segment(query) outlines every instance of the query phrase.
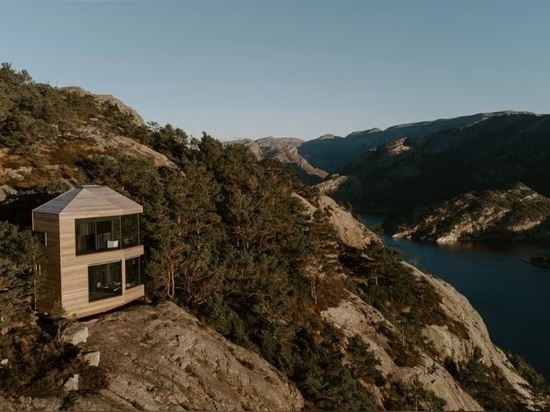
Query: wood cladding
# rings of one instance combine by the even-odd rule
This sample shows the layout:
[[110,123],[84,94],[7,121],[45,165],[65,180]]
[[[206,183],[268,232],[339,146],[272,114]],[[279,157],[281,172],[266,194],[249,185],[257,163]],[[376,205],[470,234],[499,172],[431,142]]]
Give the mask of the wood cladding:
[[51,312],[55,303],[60,301],[68,316],[83,317],[107,311],[144,296],[144,285],[139,285],[129,289],[123,287],[120,295],[90,302],[88,266],[117,261],[122,263],[121,283],[125,286],[125,260],[143,255],[144,249],[142,245],[121,249],[116,249],[76,256],[75,231],[75,219],[128,215],[143,212],[143,207],[109,188],[101,186],[84,186],[67,192],[33,210],[33,230],[46,233],[47,241],[44,251],[46,262],[42,266],[43,279],[37,299],[37,310],[46,313]]

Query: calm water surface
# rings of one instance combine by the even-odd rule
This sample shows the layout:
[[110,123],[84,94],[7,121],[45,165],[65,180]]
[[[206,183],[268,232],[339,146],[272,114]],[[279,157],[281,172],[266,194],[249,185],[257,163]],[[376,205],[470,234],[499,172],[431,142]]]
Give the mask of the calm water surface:
[[[447,281],[468,298],[470,302],[484,319],[492,339],[500,348],[512,350],[525,358],[550,381],[550,354],[547,345],[550,340],[550,269],[540,268],[522,261],[532,256],[550,253],[550,244],[528,244],[516,242],[498,243],[472,243],[456,245],[440,245],[430,242],[417,242],[393,239],[385,235],[384,240],[387,246],[401,251],[408,262],[416,254],[419,267]],[[384,219],[380,215],[362,215],[368,227],[372,227]]]

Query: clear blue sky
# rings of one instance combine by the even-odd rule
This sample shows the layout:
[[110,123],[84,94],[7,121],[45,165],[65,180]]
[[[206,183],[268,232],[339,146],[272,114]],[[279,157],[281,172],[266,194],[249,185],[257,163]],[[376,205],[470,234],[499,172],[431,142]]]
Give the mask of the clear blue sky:
[[146,120],[174,124],[195,137],[205,131],[220,139],[240,137],[290,136],[311,139],[327,133],[341,135],[374,127],[385,128],[394,124],[508,109],[550,113],[550,0],[512,1],[457,1],[282,0],[124,1],[0,1],[0,61],[12,63],[16,70],[26,69],[36,81],[62,86],[78,85],[95,93],[113,94],[137,110]]

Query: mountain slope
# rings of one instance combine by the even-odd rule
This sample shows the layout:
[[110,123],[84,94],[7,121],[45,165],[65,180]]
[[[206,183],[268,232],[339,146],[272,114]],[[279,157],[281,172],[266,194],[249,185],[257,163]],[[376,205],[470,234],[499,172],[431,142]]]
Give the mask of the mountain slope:
[[243,144],[251,149],[258,158],[274,158],[292,165],[303,182],[307,184],[318,184],[330,174],[340,173],[348,166],[356,161],[374,147],[405,138],[413,139],[429,135],[440,131],[470,126],[507,112],[498,112],[496,113],[482,113],[448,119],[441,119],[393,126],[383,130],[377,128],[354,132],[345,137],[330,135],[325,135],[313,140],[305,141],[295,138],[280,138],[268,137],[256,140],[245,139],[223,142],[227,144]]
[[298,147],[303,144],[303,140],[296,138],[284,138],[266,137],[254,141],[249,139],[236,140],[224,142],[224,144],[242,144],[249,148],[258,159],[275,159],[288,164],[294,169],[303,183],[310,184],[315,184],[323,180],[328,174],[326,171],[312,166],[309,162],[298,153]]
[[360,179],[362,192],[358,207],[401,212],[409,212],[417,207],[436,203],[468,191],[476,190],[503,189],[519,181],[545,196],[550,194],[549,164],[550,160],[550,116],[519,113],[510,113],[498,115],[469,127],[441,132],[417,139],[404,139],[379,147],[354,164],[345,172]]
[[372,148],[403,138],[414,139],[445,130],[463,128],[486,120],[500,114],[498,113],[480,113],[472,115],[446,119],[441,119],[393,126],[384,130],[376,129],[371,129],[359,132],[354,132],[345,137],[331,136],[323,136],[317,139],[308,141],[299,146],[298,153],[310,162],[313,166],[327,171],[331,173],[343,173],[345,167],[359,159],[361,155],[366,154]]

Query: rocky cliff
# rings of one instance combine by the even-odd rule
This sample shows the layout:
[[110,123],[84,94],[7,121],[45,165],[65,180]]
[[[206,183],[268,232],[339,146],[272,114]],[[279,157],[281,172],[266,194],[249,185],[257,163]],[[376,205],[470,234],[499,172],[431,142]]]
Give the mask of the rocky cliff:
[[268,158],[271,159],[276,159],[284,163],[290,164],[294,169],[302,181],[307,184],[315,184],[323,180],[329,174],[324,170],[313,166],[303,157],[298,153],[298,147],[304,143],[303,140],[296,138],[285,138],[266,137],[256,140],[246,139],[236,140],[224,142],[224,144],[242,144],[249,148],[258,159]]

